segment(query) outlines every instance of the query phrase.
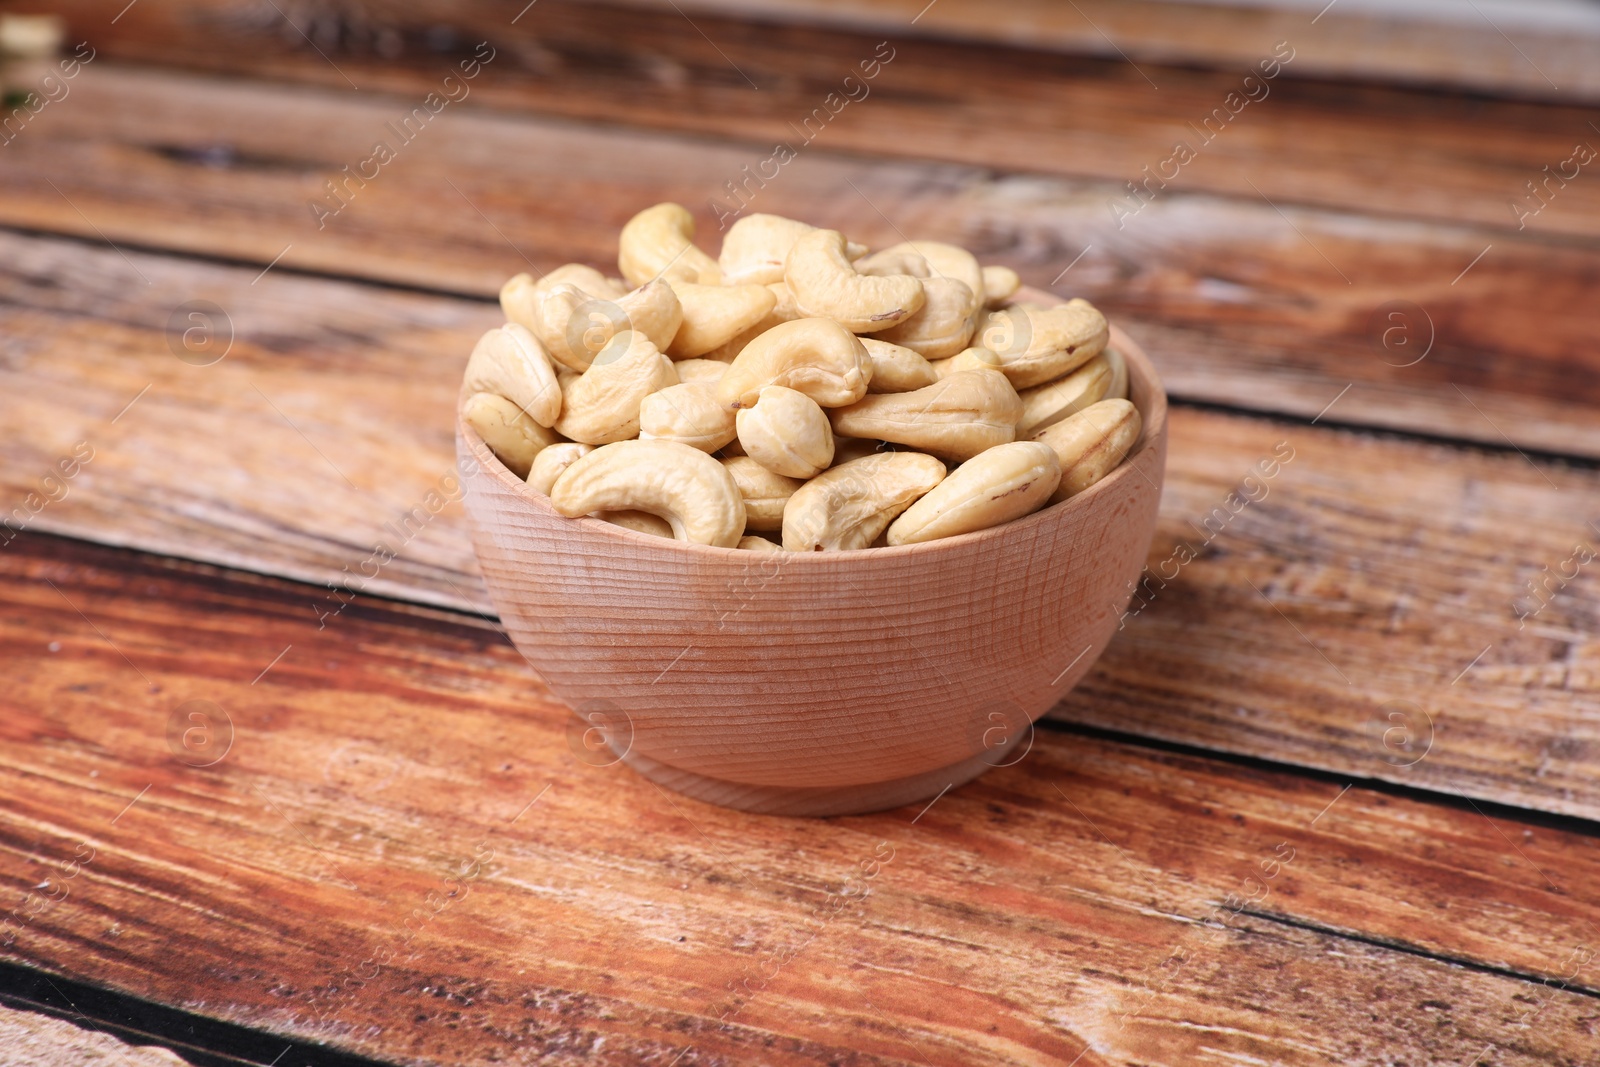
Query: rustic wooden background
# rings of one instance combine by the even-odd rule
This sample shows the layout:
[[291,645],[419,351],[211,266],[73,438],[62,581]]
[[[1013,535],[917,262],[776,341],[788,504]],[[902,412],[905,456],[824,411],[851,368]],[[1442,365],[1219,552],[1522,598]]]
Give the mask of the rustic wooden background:
[[[1187,3],[776,0],[624,3],[349,0],[63,0],[52,5],[95,58],[0,148],[0,659],[1,1001],[208,1063],[1023,1064],[1600,1064],[1600,417],[1600,175],[1566,161],[1600,140],[1595,27],[1579,8],[1512,25],[1501,4],[1442,23],[1380,17],[1370,5],[1203,8]],[[1094,672],[1039,728],[1029,756],[923,808],[821,821],[756,818],[705,806],[574,756],[567,720],[491,618],[456,502],[441,511],[374,580],[350,581],[374,540],[451,474],[454,382],[507,274],[614,258],[614,232],[641,205],[672,198],[692,208],[715,248],[714,202],[886,40],[894,58],[750,206],[834,225],[873,245],[919,236],[959,240],[1039,286],[1096,300],[1148,349],[1172,393],[1170,468],[1153,569],[1182,541],[1204,549],[1171,580],[1153,582]],[[484,40],[495,53],[469,87],[320,230],[308,206]],[[1155,199],[1119,228],[1108,205],[1283,42],[1296,57]],[[1222,505],[1260,459],[1293,455],[1237,515]]]

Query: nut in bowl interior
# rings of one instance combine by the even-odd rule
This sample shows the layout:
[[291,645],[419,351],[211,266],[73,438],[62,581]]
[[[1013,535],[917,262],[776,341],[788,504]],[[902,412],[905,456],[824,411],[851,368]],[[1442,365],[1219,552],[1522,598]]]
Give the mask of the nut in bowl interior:
[[[960,496],[960,482],[992,477],[999,458],[1042,454],[1056,471],[1057,458],[1036,443],[935,459],[900,451],[923,480],[893,506],[911,533],[898,542],[886,518],[846,550],[787,550],[750,534],[775,531],[776,517],[754,498],[734,515],[679,515],[646,493],[637,519],[611,511],[621,498],[599,495],[572,502],[575,483],[599,483],[668,452],[630,430],[597,429],[612,445],[559,444],[561,422],[536,387],[485,423],[481,387],[470,370],[458,413],[457,434],[475,548],[491,598],[516,647],[575,714],[573,747],[587,763],[624,762],[656,783],[706,801],[755,812],[819,816],[880,810],[924,800],[1025,755],[1035,720],[1056,704],[1092,666],[1114,634],[1148,554],[1159,503],[1166,451],[1165,394],[1143,351],[1112,324],[1107,345],[1120,356],[1138,435],[1118,465],[1057,503],[1045,504],[1056,475],[1022,518],[918,541],[962,506],[914,508],[938,484]],[[756,377],[733,388],[741,432],[697,439],[693,463],[726,480],[719,463],[752,469],[760,448],[730,460],[718,442],[761,444],[770,427],[744,428],[776,391]],[[680,392],[663,421],[669,424],[692,403],[686,384],[710,361],[679,353],[682,375],[640,365],[653,379],[640,393]],[[1005,440],[1040,438],[1031,425],[1055,378],[1017,388],[1026,436],[1008,426]],[[516,422],[536,461],[517,472],[496,456],[517,451],[484,441]],[[760,462],[809,476],[830,461],[803,451]],[[988,306],[1045,309],[1065,302],[1024,288]],[[648,247],[622,264],[638,295],[653,285]],[[1025,470],[1014,489],[994,489],[991,498],[1040,492]],[[669,470],[648,478],[663,493],[692,476]],[[669,282],[703,301],[710,286],[671,274]],[[544,403],[555,432],[518,418]],[[842,394],[828,412],[836,429],[853,417]],[[784,544],[797,544],[793,510],[782,501]],[[989,359],[983,350],[967,349],[938,361]],[[776,479],[808,489],[828,484],[823,480]],[[783,404],[816,411],[810,400],[783,396]],[[560,373],[569,398],[577,377]],[[844,244],[830,252],[848,265]],[[736,378],[737,354],[723,380]]]

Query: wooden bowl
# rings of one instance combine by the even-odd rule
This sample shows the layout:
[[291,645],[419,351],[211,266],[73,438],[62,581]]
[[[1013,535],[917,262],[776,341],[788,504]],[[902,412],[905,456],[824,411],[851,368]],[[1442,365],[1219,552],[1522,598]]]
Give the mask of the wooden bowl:
[[925,799],[1025,755],[1034,720],[1058,702],[1090,668],[1117,628],[1152,541],[1166,460],[1165,394],[1145,354],[1114,326],[1110,339],[1129,364],[1129,397],[1143,414],[1143,436],[1117,471],[1072,499],[1000,527],[924,544],[834,553],[768,554],[683,543],[623,529],[598,519],[565,519],[503,466],[458,416],[458,449],[465,478],[475,546],[490,595],[512,640],[556,695],[576,710],[575,751],[591,764],[624,761],[651,780],[696,798],[748,811],[817,816],[881,810]]

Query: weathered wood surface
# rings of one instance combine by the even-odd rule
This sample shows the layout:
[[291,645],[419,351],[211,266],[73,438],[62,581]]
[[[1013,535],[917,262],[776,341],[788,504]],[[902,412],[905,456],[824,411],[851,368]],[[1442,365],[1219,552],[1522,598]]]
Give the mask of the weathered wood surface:
[[[481,331],[501,321],[491,305],[276,273],[251,284],[256,271],[217,268],[158,256],[83,255],[82,248],[3,235],[0,245],[29,254],[4,260],[11,289],[3,306],[5,358],[0,368],[0,434],[16,461],[5,463],[6,517],[12,527],[38,526],[97,540],[322,583],[366,580],[364,591],[482,610],[487,606],[464,529],[453,460],[454,406],[464,353]],[[374,577],[360,572],[377,536],[404,543],[401,555]],[[59,465],[74,459],[81,441],[89,460],[61,479]],[[76,312],[92,292],[100,309],[87,321]]]
[[[1259,410],[1409,430],[1551,452],[1600,457],[1600,356],[1590,342],[1592,307],[1600,298],[1600,246],[1531,235],[1485,235],[1480,229],[1286,207],[1284,216],[1266,202],[1173,192],[1117,228],[1106,210],[1109,184],[996,174],[967,166],[856,161],[812,149],[787,166],[750,206],[832,225],[880,245],[911,236],[952,239],[1020,270],[1032,284],[1094,299],[1147,346],[1173,395]],[[663,135],[588,129],[467,110],[446,110],[320,229],[311,209],[329,175],[366,157],[373,139],[406,112],[399,101],[88,66],[65,101],[49,107],[0,154],[0,222],[27,229],[253,262],[247,281],[269,264],[491,297],[510,273],[567,262],[614,263],[616,231],[635,210],[660,198],[675,198],[699,211],[705,246],[717,248],[717,227],[706,202],[760,154]]]
[[[478,40],[490,40],[498,55],[472,87],[472,101],[506,109],[755,142],[744,161],[756,166],[778,140],[805,138],[794,129],[833,93],[857,92],[842,82],[888,38],[894,53],[861,102],[845,105],[812,146],[877,156],[943,160],[988,168],[1097,178],[1121,185],[1172,155],[1174,140],[1184,138],[1200,152],[1171,188],[1371,213],[1477,224],[1505,233],[1518,225],[1507,203],[1567,157],[1578,140],[1598,144],[1587,107],[1311,81],[1297,76],[1299,34],[1288,39],[1297,57],[1211,142],[1200,148],[1194,131],[1284,38],[1268,25],[1237,35],[1238,62],[1221,71],[1168,67],[917,38],[916,30],[854,34],[699,14],[691,21],[664,3],[643,9],[567,0],[542,0],[528,9],[484,0],[389,0],[272,7],[229,0],[143,0],[119,16],[120,0],[61,0],[74,38],[90,40],[104,58],[233,75],[247,74],[312,83],[351,97],[387,91],[417,103]],[[1559,190],[1553,205],[1526,223],[1545,233],[1600,235],[1600,184],[1580,177]]]
[[[1110,728],[1594,818],[1600,813],[1600,721],[1593,668],[1597,588],[1574,546],[1596,544],[1600,472],[1584,467],[1183,408],[1173,413],[1167,490],[1142,612],[1132,617],[1064,714]],[[68,242],[0,236],[15,265],[4,277],[7,357],[0,373],[0,436],[6,451],[0,486],[11,508],[41,503],[31,527],[354,590],[488,612],[453,484],[453,413],[460,367],[478,331],[498,322],[494,306],[271,272],[252,283],[255,271],[91,250]],[[197,368],[174,357],[166,329],[175,305],[210,299],[233,321],[234,346],[218,364]],[[1383,748],[1391,701],[1413,701],[1433,720],[1434,744],[1423,759]],[[95,454],[48,502],[44,477],[82,441]],[[361,570],[376,541],[406,539],[399,556],[372,576]],[[331,591],[310,590],[301,609],[312,622],[343,602]],[[1268,480],[1258,473],[1282,440],[1295,456]],[[1192,563],[1174,559],[1180,539],[1201,553]]]
[[[354,606],[322,632],[301,611],[302,588],[25,534],[0,553],[0,651],[9,685],[0,722],[0,876],[20,903],[8,916],[9,958],[227,1020],[399,1062],[804,1063],[1418,1063],[1579,1064],[1595,1047],[1599,905],[1586,890],[1600,873],[1592,837],[1296,777],[1041,731],[1026,759],[917,809],[829,821],[756,819],[667,794],[627,771],[581,764],[564,738],[564,714],[492,628],[403,608]],[[195,699],[214,702],[210,720],[188,719]]]
[[1292,39],[1302,54],[1296,59],[1303,74],[1456,87],[1564,100],[1600,96],[1600,74],[1589,60],[1600,38],[1600,16],[1578,0],[1540,5],[1389,3],[1378,9],[1323,3],[1197,3],[1156,0],[1076,0],[1067,6],[1048,0],[1024,0],[998,5],[982,0],[889,0],[867,4],[837,0],[631,0],[642,7],[677,7],[696,17],[703,13],[846,28],[866,33],[927,34],[978,44],[995,43],[1142,62],[1190,64],[1209,67],[1249,67],[1258,57],[1248,46],[1257,39]]

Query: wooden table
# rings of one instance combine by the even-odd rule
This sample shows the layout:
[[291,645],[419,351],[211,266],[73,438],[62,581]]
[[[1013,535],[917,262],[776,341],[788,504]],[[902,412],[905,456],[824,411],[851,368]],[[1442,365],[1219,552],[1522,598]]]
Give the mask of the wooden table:
[[[1600,548],[1600,175],[1526,189],[1599,136],[1591,77],[1547,92],[1492,33],[1417,44],[1416,87],[1380,84],[1356,54],[1355,14],[1294,12],[1186,33],[1099,3],[989,13],[964,0],[863,9],[822,3],[447,4],[67,0],[54,4],[95,57],[0,150],[0,597],[2,1004],[45,1011],[206,1064],[1563,1064],[1600,1064]],[[750,817],[697,803],[574,755],[566,715],[504,638],[486,602],[457,501],[424,515],[400,556],[374,576],[358,573],[375,537],[450,484],[454,383],[502,278],[522,269],[613,261],[615,230],[637,208],[668,198],[691,206],[714,249],[717,203],[783,139],[802,147],[749,206],[831,225],[878,246],[905,234],[955,240],[1059,293],[1092,298],[1147,347],[1172,392],[1170,467],[1149,581],[1098,667],[1040,726],[1028,756],[922,808],[819,821]],[[1300,56],[1130,217],[1111,208],[1283,40]],[[311,205],[425,99],[483,40],[492,52],[468,87],[320,226]],[[810,143],[794,131],[885,40],[894,58]],[[1291,457],[1232,508],[1258,460]],[[1079,16],[1127,44],[1109,53]]]

